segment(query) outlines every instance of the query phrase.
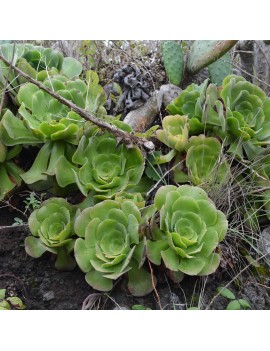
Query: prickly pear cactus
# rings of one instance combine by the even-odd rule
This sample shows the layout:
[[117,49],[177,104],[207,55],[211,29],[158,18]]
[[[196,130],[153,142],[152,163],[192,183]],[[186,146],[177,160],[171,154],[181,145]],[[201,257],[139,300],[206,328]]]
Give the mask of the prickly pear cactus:
[[191,47],[187,62],[187,69],[189,73],[193,74],[197,72],[203,68],[209,65],[217,60],[221,57],[235,45],[237,41],[235,40],[227,40],[223,41],[219,40],[197,40],[193,42]]
[[163,59],[166,73],[168,77],[170,83],[175,84],[173,85],[179,86],[182,80],[184,67],[184,62],[183,53],[180,45],[175,41],[164,41],[162,53],[163,51]]
[[211,82],[216,84],[221,87],[224,78],[227,76],[232,74],[232,66],[230,62],[231,59],[229,51],[224,56],[208,66],[208,70],[210,79]]

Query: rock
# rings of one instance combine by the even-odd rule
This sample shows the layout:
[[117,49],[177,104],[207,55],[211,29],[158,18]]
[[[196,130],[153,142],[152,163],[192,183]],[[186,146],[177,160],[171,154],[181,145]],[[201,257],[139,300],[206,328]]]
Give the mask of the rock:
[[130,125],[135,132],[143,132],[145,131],[151,126],[160,110],[162,102],[162,92],[158,91],[154,91],[152,98],[151,96],[144,105],[135,110],[130,111],[127,115],[124,120],[124,122]]
[[269,308],[269,304],[270,300],[266,289],[258,285],[247,285],[242,289],[241,293],[241,297],[242,299],[246,299],[251,305],[252,309],[261,310],[265,310]]
[[30,233],[29,229],[28,224],[18,224],[20,225],[12,226],[13,225],[7,226],[0,226],[0,230],[1,234],[9,235],[13,233],[15,231],[25,233],[27,234]]
[[129,308],[124,306],[119,306],[119,305],[115,307],[114,306],[113,310],[131,310]]
[[171,103],[175,98],[177,98],[182,91],[180,88],[172,84],[165,84],[167,85],[163,85],[160,87],[160,91],[162,94],[162,102],[165,107]]
[[[186,303],[184,302],[181,303],[179,296],[173,292],[167,287],[161,287],[158,291],[161,305],[164,310],[181,310],[186,309]],[[160,309],[159,305],[160,304],[156,303],[156,308],[154,309]]]
[[268,266],[270,267],[270,227],[266,227],[262,232],[260,237],[258,241],[258,247],[262,255],[266,255],[265,260]]
[[47,292],[43,294],[43,301],[50,301],[54,299],[55,297],[54,292],[52,291],[48,291],[50,292]]

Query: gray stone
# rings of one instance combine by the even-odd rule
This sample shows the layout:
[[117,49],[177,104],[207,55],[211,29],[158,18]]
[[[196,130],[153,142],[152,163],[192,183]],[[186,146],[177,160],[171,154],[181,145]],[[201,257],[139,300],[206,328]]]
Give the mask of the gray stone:
[[52,291],[48,291],[50,292],[47,292],[43,294],[43,301],[50,301],[54,299],[55,297],[54,292]]
[[180,88],[172,84],[165,84],[167,85],[163,85],[160,87],[160,91],[162,94],[162,102],[165,107],[170,104],[173,100],[177,98],[182,91]]
[[130,310],[130,309],[124,306],[119,306],[119,305],[115,307],[114,306],[113,310]]
[[270,267],[270,227],[266,227],[262,232],[260,237],[258,241],[258,247],[262,255],[266,255],[265,260],[268,266]]

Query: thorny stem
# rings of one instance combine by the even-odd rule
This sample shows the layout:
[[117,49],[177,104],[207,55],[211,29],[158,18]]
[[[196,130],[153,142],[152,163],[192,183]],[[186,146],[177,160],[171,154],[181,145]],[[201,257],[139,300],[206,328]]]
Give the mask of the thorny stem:
[[80,108],[70,101],[64,98],[55,92],[48,88],[38,81],[34,79],[16,67],[10,62],[7,61],[4,57],[0,55],[0,59],[16,72],[29,81],[37,86],[41,89],[46,92],[78,114],[83,118],[91,122],[99,127],[103,130],[105,130],[115,135],[116,138],[124,142],[127,146],[131,146],[136,145],[142,148],[148,152],[154,150],[155,146],[152,141],[146,140],[148,139],[138,137],[132,134],[126,132],[109,123],[103,121],[96,117],[95,117],[86,111]]

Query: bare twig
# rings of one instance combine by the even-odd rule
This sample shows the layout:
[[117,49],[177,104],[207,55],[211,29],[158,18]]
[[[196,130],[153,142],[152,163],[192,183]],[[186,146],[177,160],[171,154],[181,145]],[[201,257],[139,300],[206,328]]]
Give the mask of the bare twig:
[[101,297],[103,295],[100,293],[94,293],[89,295],[88,295],[83,302],[82,309],[83,310],[88,310],[92,309],[92,308],[97,300],[97,299]]
[[103,130],[107,131],[115,135],[115,136],[119,141],[123,141],[126,145],[131,146],[136,145],[140,147],[149,152],[154,150],[155,146],[152,141],[150,141],[144,138],[137,137],[134,135],[126,132],[109,123],[103,121],[95,117],[86,111],[80,108],[70,101],[64,98],[55,92],[51,90],[46,87],[41,83],[19,69],[6,60],[3,56],[0,55],[0,59],[12,68],[12,69],[30,82],[34,84],[44,91],[46,92],[66,106],[78,114],[83,118],[91,122],[99,127]]
[[157,298],[158,303],[160,310],[163,310],[161,303],[161,301],[158,293],[155,286],[154,276],[152,267],[150,262],[148,258],[148,262],[151,274],[151,279],[153,288]]

